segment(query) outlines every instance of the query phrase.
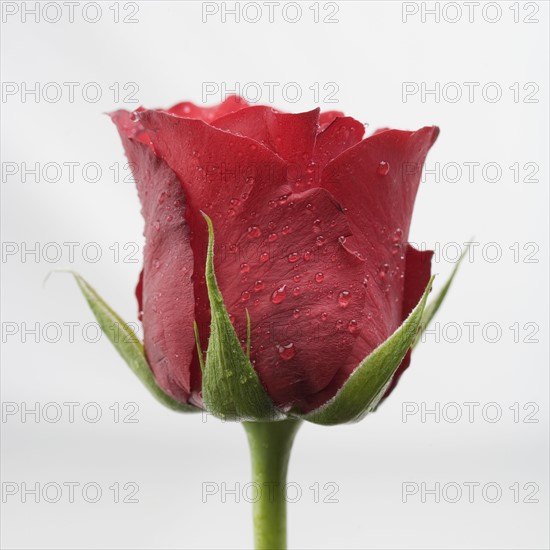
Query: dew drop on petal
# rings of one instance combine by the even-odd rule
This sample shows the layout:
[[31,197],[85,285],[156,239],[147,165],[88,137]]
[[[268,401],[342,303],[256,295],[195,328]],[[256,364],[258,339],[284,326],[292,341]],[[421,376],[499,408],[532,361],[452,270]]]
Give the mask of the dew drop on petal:
[[298,261],[300,259],[300,255],[298,253],[294,252],[290,254],[289,253],[288,260],[290,263],[294,263]]
[[244,274],[249,272],[250,271],[250,267],[249,264],[245,263],[242,263],[240,266],[240,272]]
[[247,233],[250,238],[256,238],[260,237],[261,233],[261,229],[257,226],[253,225],[248,228]]
[[286,298],[286,285],[283,285],[277,289],[272,293],[271,298],[271,302],[274,304],[279,304],[283,302]]
[[303,255],[303,257],[304,261],[308,262],[312,259],[313,255],[312,251],[308,250]]
[[352,319],[352,320],[349,321],[348,326],[348,331],[353,334],[359,332],[360,329],[358,321]]
[[283,360],[288,361],[294,357],[296,353],[296,350],[294,345],[292,342],[290,343],[283,346],[278,344],[277,349],[279,355]]
[[274,242],[278,239],[278,235],[275,233],[271,233],[271,235],[270,233],[267,240],[271,243]]
[[394,232],[392,239],[393,242],[396,243],[402,240],[403,232],[401,228],[397,228]]
[[156,270],[157,269],[160,267],[160,260],[158,259],[154,259],[153,262],[153,266]]
[[259,258],[262,263],[264,263],[268,261],[269,259],[269,254],[266,252],[262,252],[264,253],[261,253]]
[[343,330],[342,329],[344,324],[342,320],[337,320],[335,324],[335,327],[337,331]]
[[301,280],[301,276],[298,274],[294,275],[293,278],[294,282],[299,283]]
[[386,161],[380,161],[380,162],[377,168],[377,173],[381,176],[385,176],[389,173],[390,169],[390,164]]
[[317,247],[321,247],[325,245],[326,243],[326,239],[324,236],[320,235],[316,237],[316,245]]
[[339,293],[338,298],[338,302],[340,306],[344,308],[348,306],[351,300],[351,294],[348,290],[344,290]]
[[290,227],[287,225],[285,225],[282,229],[283,236],[284,235],[286,235],[290,233]]
[[386,263],[381,266],[378,273],[378,277],[382,280],[384,280],[385,279],[389,269],[389,264]]
[[294,318],[298,318],[300,314],[300,311],[297,307],[293,312],[293,316]]
[[321,318],[324,322],[325,321],[328,319],[328,315],[327,312],[322,312],[321,314]]
[[251,295],[249,291],[243,291],[241,294],[241,299],[242,301],[246,301],[249,300]]
[[323,273],[321,272],[317,272],[319,273],[316,273],[314,278],[317,283],[321,283],[323,282],[325,277]]
[[293,289],[293,295],[296,297],[300,296],[302,291],[301,287],[298,286]]
[[257,280],[254,285],[254,287],[255,291],[259,292],[265,288],[265,283],[261,280]]

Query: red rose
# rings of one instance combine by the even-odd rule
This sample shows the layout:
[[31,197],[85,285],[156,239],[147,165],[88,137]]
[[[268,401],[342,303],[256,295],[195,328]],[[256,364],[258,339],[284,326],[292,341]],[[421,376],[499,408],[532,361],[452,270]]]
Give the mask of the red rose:
[[[419,252],[407,243],[413,207],[425,157],[438,135],[437,127],[426,127],[414,132],[384,129],[363,140],[364,125],[338,112],[286,114],[265,106],[249,106],[234,97],[215,107],[201,108],[186,102],[165,110],[118,111],[112,114],[136,179],[145,223],[145,262],[136,292],[143,324],[145,354],[159,386],[177,401],[202,407],[201,372],[193,325],[197,321],[200,342],[205,348],[209,337],[210,303],[204,276],[209,232],[201,211],[211,218],[215,233],[214,262],[216,277],[228,314],[244,349],[247,341],[247,310],[251,320],[250,359],[262,385],[277,408],[305,413],[318,408],[334,396],[363,359],[395,332],[420,299],[430,278],[431,252]],[[394,377],[394,382],[409,362],[406,356]]]

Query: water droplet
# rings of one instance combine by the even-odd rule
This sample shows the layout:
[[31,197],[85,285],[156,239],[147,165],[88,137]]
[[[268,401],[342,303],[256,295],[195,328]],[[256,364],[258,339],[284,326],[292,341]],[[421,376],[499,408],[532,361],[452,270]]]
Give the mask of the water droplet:
[[378,273],[378,277],[382,280],[384,280],[385,279],[389,269],[389,264],[386,263],[381,266]]
[[304,261],[308,262],[312,259],[313,255],[312,251],[308,250],[303,255],[303,257]]
[[290,263],[294,263],[298,261],[300,259],[300,255],[297,253],[295,252],[290,254],[289,253],[288,260]]
[[300,311],[297,307],[293,312],[293,316],[294,318],[298,318],[300,314]]
[[320,219],[317,219],[313,221],[313,231],[317,233],[321,231],[321,223],[322,223]]
[[381,161],[378,166],[377,169],[377,173],[381,176],[385,176],[389,173],[390,169],[390,164],[386,161]]
[[397,228],[394,232],[392,239],[393,242],[396,243],[400,241],[401,241],[403,233],[402,229],[401,228]]
[[159,204],[163,204],[164,203],[166,198],[166,194],[165,192],[161,192],[160,196],[159,194],[158,202]]
[[171,222],[173,220],[173,216],[171,215],[167,215],[166,220],[167,222]]
[[249,300],[251,295],[249,291],[243,291],[241,294],[241,301],[244,301],[242,302]]
[[297,274],[293,276],[293,281],[297,283],[301,281],[301,276],[298,274]]
[[325,321],[327,320],[328,316],[329,315],[325,312],[322,312],[321,317],[322,320]]
[[130,115],[130,120],[133,122],[137,122],[139,119],[139,112],[137,111],[133,111]]
[[342,329],[344,324],[342,320],[337,320],[335,324],[335,327],[337,331],[343,330]]
[[360,329],[358,321],[354,320],[350,320],[348,324],[348,331],[353,334],[359,332]]
[[286,235],[290,233],[290,227],[287,225],[285,225],[282,229],[283,236],[284,235]]
[[288,344],[283,346],[278,344],[277,348],[279,355],[283,360],[287,361],[291,359],[295,356],[296,352],[296,350],[294,345],[292,342]]
[[401,244],[399,243],[395,243],[392,245],[392,249],[391,252],[394,256],[400,253],[401,248]]
[[153,226],[156,231],[159,231],[160,227],[160,222],[159,220],[155,220],[157,221],[153,222]]
[[274,304],[279,304],[283,302],[286,298],[286,285],[283,285],[277,289],[272,293],[271,298],[271,302]]
[[156,270],[157,269],[160,267],[160,260],[158,259],[154,259],[153,262],[153,266]]
[[321,247],[325,245],[326,243],[326,239],[324,236],[320,235],[316,237],[316,245],[317,247]]
[[234,217],[236,215],[236,211],[232,208],[229,208],[227,212],[230,217]]
[[247,233],[250,238],[256,238],[260,237],[261,233],[261,229],[257,226],[255,225],[248,227]]
[[300,296],[302,291],[301,287],[298,286],[293,289],[293,295],[296,297]]
[[282,205],[286,204],[289,195],[284,195],[280,197],[279,198],[277,202],[278,202],[278,204],[282,206]]
[[306,206],[306,209],[311,210],[313,207],[314,206],[310,203],[309,202]]
[[321,283],[323,282],[325,277],[323,273],[321,272],[317,272],[319,273],[316,273],[314,278],[317,283]]
[[270,233],[268,237],[268,242],[272,243],[273,242],[274,242],[278,239],[278,235],[275,233]]
[[254,285],[254,290],[258,292],[264,289],[265,287],[265,283],[261,280],[257,280]]
[[262,252],[264,253],[261,253],[259,258],[262,263],[264,263],[268,261],[269,259],[269,254],[266,252]]
[[248,273],[250,270],[250,266],[246,263],[242,263],[240,266],[240,272],[244,274],[244,273]]
[[344,308],[348,306],[351,300],[351,293],[348,291],[344,290],[339,293],[338,298],[338,302],[340,306]]

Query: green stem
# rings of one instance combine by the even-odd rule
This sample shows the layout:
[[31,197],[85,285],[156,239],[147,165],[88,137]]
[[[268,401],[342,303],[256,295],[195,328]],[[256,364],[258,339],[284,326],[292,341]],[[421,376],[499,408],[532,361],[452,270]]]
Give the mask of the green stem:
[[301,421],[290,420],[275,422],[244,422],[243,425],[247,433],[251,454],[253,481],[258,489],[259,498],[253,504],[255,543],[256,550],[283,550],[287,549],[286,534],[286,497],[285,488],[289,457],[294,438]]

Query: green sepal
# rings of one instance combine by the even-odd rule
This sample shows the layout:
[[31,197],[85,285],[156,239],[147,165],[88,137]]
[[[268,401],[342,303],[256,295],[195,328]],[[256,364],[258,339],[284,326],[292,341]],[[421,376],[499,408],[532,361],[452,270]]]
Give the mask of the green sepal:
[[456,264],[451,274],[445,284],[437,294],[426,306],[422,315],[420,326],[412,345],[413,348],[420,342],[422,335],[442,304],[450,288],[456,274],[463,260],[467,254],[469,249],[469,244],[468,244]]
[[317,409],[300,417],[305,420],[314,423],[324,425],[332,425],[359,421],[378,404],[407,351],[410,347],[417,333],[426,304],[427,297],[430,291],[434,277],[432,276],[420,301],[400,327],[384,342],[365,358],[353,372],[345,383],[332,399]]
[[[214,232],[211,219],[203,213],[208,226],[209,237],[206,267],[206,282],[211,310],[211,318],[210,335],[203,375],[202,395],[205,406],[210,413],[224,420],[247,421],[269,421],[283,419],[284,415],[276,409],[261,383],[249,359],[242,349],[239,339],[231,322],[215,277],[213,257],[214,253]],[[247,349],[250,350],[250,321],[247,313],[247,332],[248,336]]]
[[148,364],[142,344],[132,329],[116,314],[87,282],[84,278],[75,272],[71,272],[103,332],[114,346],[133,372],[156,399],[165,406],[177,412],[197,412],[201,409],[177,401],[165,393],[158,385]]

